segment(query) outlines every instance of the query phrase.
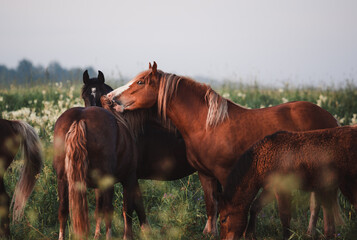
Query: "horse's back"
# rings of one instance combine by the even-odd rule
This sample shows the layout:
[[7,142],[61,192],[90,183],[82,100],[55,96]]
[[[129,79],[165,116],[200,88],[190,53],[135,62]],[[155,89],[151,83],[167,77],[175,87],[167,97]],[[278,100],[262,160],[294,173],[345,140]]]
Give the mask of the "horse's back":
[[323,129],[337,127],[339,122],[327,111],[313,103],[304,101],[294,101],[270,107],[258,109],[251,109],[247,110],[243,113],[238,114],[236,118],[241,119],[241,124],[249,126],[254,126],[253,122],[259,123],[259,128],[252,127],[259,130],[266,135],[282,130],[289,131],[306,131],[318,129]]
[[[281,111],[284,113],[280,116],[287,118],[291,118],[296,125],[299,131],[304,131],[318,129],[322,129],[334,127],[338,126],[337,120],[327,111],[313,103],[304,101],[295,101],[297,102],[292,102],[280,105],[278,105],[278,112]],[[281,118],[281,122],[285,121]]]
[[0,135],[0,157],[11,159],[14,157],[19,147],[20,143],[19,139],[16,138],[16,132],[14,128],[12,126],[11,121],[3,119],[0,119],[0,130],[1,128]]
[[14,134],[15,133],[13,127],[12,129],[11,121],[3,119],[0,119],[0,130],[1,128],[0,137],[2,139],[8,137]]
[[84,120],[89,129],[95,129],[95,131],[99,132],[99,130],[105,130],[107,126],[116,129],[116,121],[114,116],[108,111],[100,107],[90,107],[86,108],[82,107],[77,107],[66,110],[57,120],[55,126],[55,134],[63,133],[67,133],[70,127],[74,121]]
[[349,126],[335,128],[300,132],[278,132],[271,135],[267,136],[253,147],[258,156],[266,159],[263,162],[271,161],[271,165],[276,167],[279,171],[286,172],[297,173],[302,170],[301,175],[307,175],[302,179],[312,179],[316,176],[322,176],[321,179],[326,179],[325,174],[345,176],[357,177],[357,129]]

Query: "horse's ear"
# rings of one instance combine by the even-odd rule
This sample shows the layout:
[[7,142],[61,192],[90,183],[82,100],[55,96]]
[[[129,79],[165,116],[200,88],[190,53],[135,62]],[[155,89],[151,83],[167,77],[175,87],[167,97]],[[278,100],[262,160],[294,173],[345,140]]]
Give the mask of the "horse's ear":
[[154,61],[153,65],[151,69],[152,69],[152,72],[155,76],[157,72],[157,65],[155,61]]
[[89,77],[88,70],[85,70],[84,74],[83,72],[83,82],[84,84],[88,84],[89,82]]
[[100,83],[104,83],[105,81],[104,74],[100,71],[98,71],[98,81],[99,79]]
[[149,69],[152,69],[151,63],[149,63]]

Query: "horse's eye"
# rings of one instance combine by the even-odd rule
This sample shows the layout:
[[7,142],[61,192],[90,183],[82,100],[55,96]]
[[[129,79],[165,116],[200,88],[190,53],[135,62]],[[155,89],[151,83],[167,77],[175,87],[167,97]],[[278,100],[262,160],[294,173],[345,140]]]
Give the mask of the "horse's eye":
[[227,217],[222,220],[221,219],[221,223],[225,223],[227,221]]
[[144,83],[144,82],[140,80],[136,83],[139,85],[145,84]]

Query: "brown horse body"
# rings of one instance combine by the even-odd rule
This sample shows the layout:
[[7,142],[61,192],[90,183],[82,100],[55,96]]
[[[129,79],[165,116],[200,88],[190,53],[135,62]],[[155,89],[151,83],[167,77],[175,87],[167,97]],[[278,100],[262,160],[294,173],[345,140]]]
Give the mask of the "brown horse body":
[[113,211],[112,199],[114,191],[114,183],[121,182],[124,190],[124,198],[123,211],[125,228],[124,233],[124,238],[132,238],[132,211],[136,210],[141,226],[147,222],[143,206],[142,199],[136,176],[137,156],[137,150],[130,132],[124,125],[118,124],[113,114],[100,107],[90,107],[88,108],[72,108],[68,110],[59,117],[55,125],[54,136],[54,165],[57,175],[60,206],[58,211],[60,224],[59,239],[64,239],[66,223],[70,209],[74,233],[81,238],[88,237],[89,226],[86,193],[86,186],[96,188],[96,219],[97,223],[95,237],[98,238],[100,233],[100,223],[103,216],[105,221],[107,238],[111,237],[111,223]]
[[0,119],[0,163],[1,167],[0,174],[0,207],[3,211],[0,216],[0,237],[10,238],[9,218],[10,199],[6,191],[3,179],[5,172],[14,159],[16,154],[20,148],[23,148],[24,162],[24,166],[18,183],[17,183],[12,201],[13,207],[13,220],[17,220],[22,216],[25,205],[34,187],[36,180],[36,175],[40,173],[43,163],[41,146],[39,137],[31,126],[24,122],[18,121],[11,121]]
[[[338,187],[357,210],[357,127],[339,127],[334,129],[319,130],[299,133],[279,132],[265,138],[251,147],[237,162],[227,180],[224,192],[221,209],[221,239],[237,239],[242,236],[247,220],[249,207],[258,191],[262,187],[275,194],[280,199],[279,210],[284,229],[284,238],[289,239],[289,227],[291,199],[291,191],[298,188],[308,191],[314,191],[326,212],[338,211],[337,193]],[[325,237],[330,238],[334,236],[334,218],[329,215],[324,215]]]
[[[300,131],[336,127],[338,124],[334,117],[326,111],[309,102],[292,102],[268,108],[250,110],[242,107],[220,96],[207,86],[196,82],[190,79],[163,72],[156,69],[156,62],[151,68],[151,64],[149,70],[142,72],[127,84],[106,95],[122,107],[116,109],[129,110],[144,108],[149,108],[157,104],[159,115],[164,119],[169,118],[181,133],[185,141],[188,161],[198,170],[205,196],[208,219],[205,231],[216,233],[217,208],[216,201],[218,180],[223,186],[232,166],[243,153],[254,143],[260,139],[279,130]],[[252,211],[251,222],[248,231],[254,231],[255,211]],[[318,217],[315,212],[312,216],[313,223]],[[261,208],[259,206],[251,209],[255,210]],[[312,223],[308,231],[312,231]]]

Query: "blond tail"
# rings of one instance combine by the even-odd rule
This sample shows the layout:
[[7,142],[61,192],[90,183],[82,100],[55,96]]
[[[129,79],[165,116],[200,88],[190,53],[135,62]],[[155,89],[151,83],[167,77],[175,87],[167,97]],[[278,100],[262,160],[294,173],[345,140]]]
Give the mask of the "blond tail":
[[87,187],[86,182],[86,178],[88,166],[87,152],[86,143],[87,143],[86,136],[86,126],[84,121],[82,120],[73,123],[66,135],[65,142],[65,152],[66,150],[65,167],[68,181],[69,199],[69,204],[73,229],[75,235],[79,238],[86,237],[89,231],[88,208],[86,192]]
[[36,180],[37,180],[36,175],[39,174],[43,166],[42,149],[40,140],[35,130],[30,125],[25,122],[19,121],[12,121],[11,124],[14,129],[21,139],[21,143],[20,147],[22,151],[22,155],[24,156],[24,166],[23,166],[20,178],[15,188],[14,194],[12,200],[11,205],[13,208],[13,221],[17,221],[22,217],[26,203],[29,197],[33,190]]

